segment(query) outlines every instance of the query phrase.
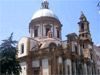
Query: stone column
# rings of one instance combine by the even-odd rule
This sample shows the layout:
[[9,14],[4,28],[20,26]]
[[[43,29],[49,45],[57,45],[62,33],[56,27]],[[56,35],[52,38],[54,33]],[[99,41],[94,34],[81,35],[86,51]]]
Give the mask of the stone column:
[[84,63],[84,67],[85,75],[87,75],[87,65],[88,64]]
[[85,67],[84,69],[84,63],[82,63],[82,75],[84,75],[85,71],[84,72]]
[[52,73],[53,75],[57,75],[57,63],[56,65],[57,61],[57,60],[55,56],[54,56],[52,60]]
[[65,71],[66,69],[65,74],[66,75],[68,75],[68,64],[69,66],[70,75],[72,75],[72,63],[70,59],[66,59],[66,64]]
[[92,73],[92,65],[90,65],[89,69],[90,67],[90,75],[94,75]]
[[52,64],[51,59],[50,57],[49,59],[49,75],[52,75],[51,71],[52,67],[51,69],[51,62]]
[[63,59],[63,75],[65,75],[65,65],[66,67],[65,63],[65,59]]
[[79,50],[79,55],[81,55],[80,47],[80,43],[78,46]]
[[65,75],[67,75],[67,58],[65,61]]
[[74,42],[74,41],[71,42],[72,46],[72,52],[74,52],[75,51]]
[[73,62],[74,74],[75,75],[76,75],[76,66],[75,62]]

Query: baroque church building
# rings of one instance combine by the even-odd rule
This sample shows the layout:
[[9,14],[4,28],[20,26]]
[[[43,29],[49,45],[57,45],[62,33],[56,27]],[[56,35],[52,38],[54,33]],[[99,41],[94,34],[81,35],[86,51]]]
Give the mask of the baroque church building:
[[75,34],[77,33],[72,33],[65,36],[67,37],[65,41],[62,41],[61,30],[62,32],[62,25],[60,21],[56,15],[49,9],[49,3],[45,0],[44,0],[41,5],[42,5],[42,8],[34,14],[30,23],[29,24],[29,29],[30,37],[22,37],[18,43],[17,48],[19,50],[18,53],[17,58],[20,62],[21,68],[22,66],[22,73],[21,71],[20,75],[96,75],[95,71],[95,67],[94,54],[93,44],[89,28],[89,23],[84,13],[81,13],[80,20],[80,22],[78,22],[79,28],[79,35]]

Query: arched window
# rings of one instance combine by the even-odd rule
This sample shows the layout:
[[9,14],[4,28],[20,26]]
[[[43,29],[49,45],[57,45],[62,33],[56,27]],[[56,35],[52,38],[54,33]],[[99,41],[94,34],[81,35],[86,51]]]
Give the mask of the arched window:
[[56,44],[54,43],[52,43],[48,46],[52,47],[56,47]]
[[60,33],[57,29],[57,38],[60,38]]
[[84,24],[82,22],[81,26],[81,30],[84,31]]
[[82,37],[84,37],[84,34],[82,34]]
[[92,61],[92,53],[90,51],[90,57]]
[[46,25],[45,26],[45,36],[49,35],[48,34],[48,31],[50,31],[52,26],[48,24]]
[[46,9],[46,4],[45,7]]
[[83,43],[83,48],[84,50],[85,46]]
[[38,35],[38,29],[35,29],[34,32],[34,37],[37,37]]
[[46,37],[48,33],[48,32],[50,29],[51,28],[46,28]]
[[77,50],[77,46],[75,46],[75,53],[77,54],[78,53]]
[[21,54],[25,53],[24,52],[24,44],[22,44],[21,47]]
[[50,51],[53,50],[55,50],[56,46],[56,44],[55,43],[51,43],[49,44],[50,50]]

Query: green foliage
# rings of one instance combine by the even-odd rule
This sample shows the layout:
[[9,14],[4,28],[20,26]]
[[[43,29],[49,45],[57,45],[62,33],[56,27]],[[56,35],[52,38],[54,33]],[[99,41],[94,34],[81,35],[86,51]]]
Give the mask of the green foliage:
[[13,36],[13,32],[10,37],[8,39],[4,40],[3,41],[3,42],[0,46],[0,75],[19,75],[21,71],[21,67],[18,60],[16,59],[16,55],[18,50],[16,50],[16,45],[17,41],[14,41],[12,40]]

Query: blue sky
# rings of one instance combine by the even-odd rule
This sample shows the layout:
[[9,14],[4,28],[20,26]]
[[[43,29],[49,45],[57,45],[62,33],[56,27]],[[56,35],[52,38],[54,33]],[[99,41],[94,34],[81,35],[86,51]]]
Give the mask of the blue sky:
[[[76,32],[75,33],[79,34],[78,24],[81,13],[81,11],[83,11],[85,15],[87,18],[87,19],[90,23],[90,30],[92,39],[95,45],[96,43],[96,45],[100,44],[100,19],[99,8],[97,6],[97,2],[98,4],[99,0],[47,0],[49,3],[49,7],[58,17],[63,26],[62,29],[62,40],[66,40],[67,38],[64,36],[70,33]],[[18,41],[19,40],[23,37],[25,36],[26,37],[30,37],[29,30],[29,24],[32,18],[33,14],[41,8],[41,2],[44,0],[0,0],[0,43],[1,41],[1,40],[5,39],[10,36],[11,33],[14,32],[14,39]]]

